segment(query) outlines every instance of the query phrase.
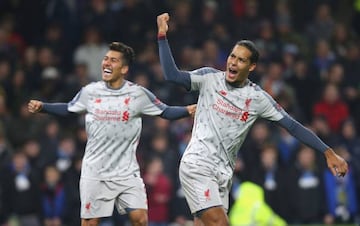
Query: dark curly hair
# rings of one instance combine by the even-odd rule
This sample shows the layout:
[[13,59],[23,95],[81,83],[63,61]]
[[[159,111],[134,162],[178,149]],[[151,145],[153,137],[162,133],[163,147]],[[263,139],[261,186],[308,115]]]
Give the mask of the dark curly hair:
[[111,42],[113,43],[109,44],[109,49],[113,51],[117,51],[121,53],[122,53],[123,57],[124,63],[125,64],[130,66],[134,61],[135,57],[135,53],[133,49],[125,44],[121,42]]

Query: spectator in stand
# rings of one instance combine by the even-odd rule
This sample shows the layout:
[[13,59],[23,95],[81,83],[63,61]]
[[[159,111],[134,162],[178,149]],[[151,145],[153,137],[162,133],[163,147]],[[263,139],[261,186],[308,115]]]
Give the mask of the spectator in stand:
[[64,214],[64,224],[70,226],[77,226],[81,225],[81,221],[79,217],[80,213],[80,202],[79,181],[81,172],[82,160],[82,155],[79,154],[75,156],[73,163],[69,170],[63,174],[64,188],[66,195]]
[[285,175],[286,169],[284,170],[279,164],[279,152],[277,148],[274,144],[269,143],[263,145],[260,155],[260,165],[254,168],[251,173],[252,175],[250,180],[255,183],[259,185],[264,189],[265,201],[274,211],[282,217],[285,217],[286,204],[283,197],[286,191],[284,185],[285,187]]
[[332,52],[329,41],[328,41],[324,39],[320,39],[319,41],[318,39],[314,45],[314,57],[313,55],[310,67],[311,65],[311,72],[314,74],[312,75],[318,77],[318,79],[323,80],[326,78],[327,72],[332,64],[336,61],[336,57],[334,53]]
[[261,55],[264,61],[269,62],[271,59],[278,58],[281,51],[281,44],[276,35],[274,30],[274,26],[272,22],[267,19],[265,19],[260,23],[259,28],[259,36],[254,42],[259,49]]
[[[342,124],[340,137],[339,141],[339,145],[345,147],[348,151],[351,157],[352,167],[353,173],[355,180],[356,186],[356,190],[360,192],[360,180],[356,179],[356,178],[360,178],[360,138],[357,131],[354,121],[355,120],[349,119]],[[360,194],[359,192],[357,196],[358,200],[358,203],[360,203]]]
[[158,157],[153,157],[148,163],[145,172],[144,177],[144,181],[146,188],[148,196],[148,202],[149,208],[148,212],[149,218],[149,226],[167,226],[170,221],[170,200],[172,196],[173,190],[172,182],[164,172],[163,160]]
[[288,200],[286,217],[287,215],[290,223],[297,224],[322,223],[325,212],[323,203],[325,202],[323,179],[323,169],[318,166],[315,151],[308,147],[302,146],[299,151],[297,157],[296,162],[287,173],[286,180],[286,188],[285,199]]
[[342,123],[349,117],[349,111],[348,106],[342,99],[339,92],[339,88],[333,84],[329,83],[325,85],[323,90],[322,99],[315,103],[313,110],[313,116],[315,117],[319,116],[323,116],[329,125],[330,130],[334,133],[340,132],[340,128]]
[[65,209],[65,203],[66,195],[63,182],[62,183],[61,172],[54,166],[50,165],[44,168],[44,178],[41,187],[42,194],[41,195],[42,212],[43,222],[44,226],[63,226],[63,216]]
[[154,157],[156,157],[162,160],[162,164],[163,172],[170,180],[172,184],[173,183],[175,182],[175,178],[177,178],[179,161],[180,157],[178,153],[174,148],[176,147],[176,144],[171,145],[170,139],[167,133],[159,132],[155,132],[155,130],[150,141],[149,156],[150,157],[146,159],[151,159]]
[[254,123],[254,125],[251,130],[250,130],[248,139],[244,141],[244,144],[240,152],[242,159],[244,162],[244,179],[248,179],[250,174],[253,169],[253,167],[260,164],[260,158],[259,158],[263,144],[267,143],[271,143],[271,142],[273,138],[271,132],[270,126],[267,122],[262,120],[258,120],[258,121]]
[[7,95],[7,102],[9,106],[9,109],[12,114],[12,115],[16,115],[19,113],[21,106],[30,95],[31,94],[29,84],[27,84],[25,71],[21,68],[17,68],[14,72],[10,79],[9,84],[6,91]]
[[11,161],[0,173],[0,182],[3,189],[2,193],[3,199],[3,203],[7,207],[4,209],[6,218],[8,219],[14,215],[20,226],[40,226],[41,205],[40,192],[39,186],[40,182],[40,175],[37,174],[37,171],[32,170],[32,169],[25,154],[20,150],[13,154]]
[[[294,91],[294,95],[296,99],[296,103],[301,107],[302,114],[305,122],[310,122],[312,117],[312,106],[315,101],[320,94],[317,87],[320,87],[321,82],[319,78],[312,76],[309,70],[309,66],[304,58],[300,58],[296,60],[294,67],[293,74],[287,78],[286,82]],[[308,91],[311,90],[311,92]]]
[[356,167],[359,171],[360,169],[360,138],[356,129],[354,121],[352,119],[348,119],[343,122],[343,123],[341,127],[341,131],[339,135],[340,135],[339,144],[346,147],[350,154],[353,158],[353,160],[357,162]]
[[309,38],[309,40],[318,40],[323,39],[328,41],[330,40],[334,30],[335,24],[334,19],[332,15],[331,8],[328,4],[324,3],[318,5],[316,10],[314,13],[314,19],[312,20],[308,26],[307,30],[307,34]]
[[83,36],[83,42],[75,49],[74,54],[74,63],[79,64],[83,63],[87,66],[91,80],[96,81],[98,80],[98,74],[101,73],[100,67],[100,63],[102,60],[108,49],[108,48],[105,42],[103,42],[102,35],[97,27],[90,26],[85,29]]
[[333,149],[337,153],[349,163],[349,173],[345,177],[341,178],[332,177],[330,172],[325,169],[324,176],[325,192],[326,196],[327,210],[327,214],[324,219],[325,223],[329,225],[334,224],[343,224],[350,223],[354,222],[355,218],[358,213],[358,209],[357,196],[359,195],[356,189],[356,182],[354,176],[352,157],[351,155],[345,147],[340,147],[340,146]]
[[356,40],[356,36],[353,29],[352,28],[348,26],[348,24],[341,22],[337,22],[335,25],[330,41],[332,48],[337,57],[341,59],[346,57],[348,51],[347,47],[350,43],[355,41]]
[[295,161],[297,152],[300,146],[301,145],[299,141],[285,130],[281,128],[280,129],[277,139],[276,137],[276,141],[279,154],[279,165],[285,168],[286,168],[292,165]]
[[[234,1],[233,0],[231,9],[233,16],[229,18],[234,18],[234,21],[236,21],[236,25],[232,25],[238,29],[231,29],[231,31],[235,37],[241,37],[247,39],[253,39],[257,37],[258,29],[259,26],[261,22],[262,16],[259,12],[259,6],[260,4],[258,0],[247,0],[240,2]],[[242,7],[241,12],[236,12],[237,7],[235,6]],[[242,4],[241,6],[239,5]]]

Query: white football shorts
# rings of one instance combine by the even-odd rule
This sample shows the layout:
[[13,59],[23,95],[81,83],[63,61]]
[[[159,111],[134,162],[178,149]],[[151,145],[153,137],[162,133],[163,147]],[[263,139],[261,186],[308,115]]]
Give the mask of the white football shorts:
[[181,162],[179,170],[180,181],[188,204],[193,215],[200,211],[210,208],[210,207],[221,206],[225,209],[226,213],[228,211],[229,201],[229,192],[231,188],[232,180],[231,176],[218,172],[211,170],[207,167],[195,165],[187,162]]
[[81,217],[83,219],[107,217],[112,216],[115,205],[119,213],[123,214],[127,213],[127,210],[138,209],[148,209],[145,186],[141,177],[135,177],[127,180],[106,181],[102,181],[80,178]]

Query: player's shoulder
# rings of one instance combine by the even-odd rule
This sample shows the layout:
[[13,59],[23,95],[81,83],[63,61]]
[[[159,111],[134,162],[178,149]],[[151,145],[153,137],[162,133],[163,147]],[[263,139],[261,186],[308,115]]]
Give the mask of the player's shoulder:
[[141,94],[139,95],[146,93],[146,94],[151,93],[149,89],[143,86],[138,84],[131,81],[127,81],[126,79],[126,82],[125,86],[126,90],[127,90],[135,94],[136,93]]
[[125,80],[125,85],[124,85],[126,89],[132,90],[135,91],[141,91],[145,89],[146,89],[146,88],[138,84],[131,81]]
[[199,68],[192,71],[189,73],[196,75],[202,75],[215,74],[222,73],[222,71],[211,67],[201,67],[203,68]]
[[255,83],[250,80],[249,79],[248,86],[253,92],[263,92],[263,90],[259,85]]
[[256,99],[265,97],[267,93],[257,84],[249,80],[249,82],[247,86],[252,97]]
[[101,81],[94,81],[96,82],[91,82],[84,86],[83,86],[82,90],[83,92],[87,92],[92,93],[97,90],[100,90],[100,87],[104,86],[101,83]]

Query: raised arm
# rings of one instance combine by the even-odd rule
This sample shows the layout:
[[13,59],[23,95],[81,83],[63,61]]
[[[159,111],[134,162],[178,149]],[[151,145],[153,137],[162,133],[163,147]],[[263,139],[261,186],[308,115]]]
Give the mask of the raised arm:
[[181,85],[190,91],[191,86],[190,73],[185,71],[180,71],[175,63],[174,59],[171,52],[166,36],[168,29],[168,22],[170,18],[167,12],[157,17],[158,33],[158,37],[159,53],[160,61],[164,74],[165,80],[171,81]]
[[311,131],[303,126],[293,118],[287,115],[278,122],[277,123],[288,131],[292,135],[298,139],[305,144],[313,148],[322,152],[325,156],[327,163],[328,167],[334,176],[344,176],[348,170],[348,166],[345,160],[339,156],[317,136]]
[[35,100],[30,100],[28,104],[28,111],[32,113],[36,113],[40,112],[52,114],[61,116],[65,116],[71,114],[69,113],[73,113],[67,110],[67,103],[45,103],[41,101]]

